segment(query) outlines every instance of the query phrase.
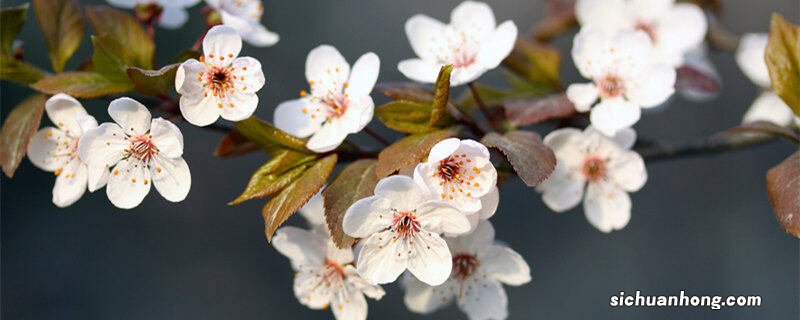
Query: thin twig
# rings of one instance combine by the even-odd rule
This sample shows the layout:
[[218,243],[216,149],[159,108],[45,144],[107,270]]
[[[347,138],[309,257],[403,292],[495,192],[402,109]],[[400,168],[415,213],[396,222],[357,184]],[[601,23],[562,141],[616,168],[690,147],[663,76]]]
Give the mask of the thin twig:
[[468,86],[477,105],[479,109],[488,122],[489,122],[493,129],[500,130],[493,124],[495,123],[494,118],[489,111],[487,106],[481,97],[476,86],[474,82],[468,82]]
[[765,144],[777,140],[774,136],[759,134],[750,134],[746,135],[724,136],[714,136],[682,144],[657,144],[636,149],[646,162],[655,162],[663,160],[676,159],[717,154],[739,149],[747,148]]
[[379,134],[368,127],[364,127],[364,131],[374,139],[376,140],[385,146],[387,146],[391,145],[391,142],[386,139]]

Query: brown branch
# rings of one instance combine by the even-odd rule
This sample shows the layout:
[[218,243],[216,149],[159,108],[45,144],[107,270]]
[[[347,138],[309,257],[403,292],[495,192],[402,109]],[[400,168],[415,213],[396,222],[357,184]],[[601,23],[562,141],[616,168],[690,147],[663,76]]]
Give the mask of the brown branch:
[[635,149],[644,159],[645,161],[650,163],[665,160],[686,158],[718,154],[740,149],[748,148],[765,144],[776,140],[776,137],[764,134],[741,134],[739,135],[717,135],[702,139],[680,144],[659,144],[645,145]]

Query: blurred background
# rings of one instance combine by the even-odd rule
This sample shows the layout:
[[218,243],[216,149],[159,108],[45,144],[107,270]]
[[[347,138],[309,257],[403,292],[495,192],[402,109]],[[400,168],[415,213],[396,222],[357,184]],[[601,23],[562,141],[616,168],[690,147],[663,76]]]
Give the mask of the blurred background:
[[[292,292],[292,272],[289,262],[266,242],[260,210],[264,201],[251,201],[235,207],[225,205],[243,189],[251,172],[267,159],[261,152],[234,159],[217,159],[211,154],[223,134],[180,123],[186,141],[185,157],[192,171],[193,186],[185,202],[171,204],[152,191],[142,204],[129,212],[113,208],[103,190],[87,195],[67,209],[58,209],[50,202],[54,176],[35,168],[26,158],[13,179],[2,178],[0,257],[3,319],[331,319],[330,310],[312,311],[298,303]],[[533,282],[520,287],[507,287],[510,319],[798,319],[799,292],[798,240],[783,232],[775,221],[765,190],[765,171],[785,158],[797,148],[783,141],[713,156],[648,163],[649,180],[644,188],[633,196],[633,215],[626,229],[603,235],[586,221],[581,208],[557,215],[546,208],[536,192],[514,179],[502,186],[499,211],[493,219],[498,238],[523,255],[532,268]],[[403,30],[404,21],[419,12],[446,21],[457,0],[266,1],[265,25],[281,35],[280,43],[268,49],[245,45],[242,54],[261,60],[267,79],[256,115],[271,120],[274,106],[306,89],[303,66],[307,52],[321,43],[335,45],[351,63],[366,51],[375,51],[382,60],[380,81],[405,81],[395,66],[400,60],[414,56]],[[645,114],[636,127],[641,137],[666,142],[688,141],[737,125],[758,91],[738,68],[731,53],[711,51],[710,55],[723,80],[723,91],[716,100],[697,104],[675,96],[668,108],[656,114]],[[610,308],[609,297],[638,290],[648,295],[673,295],[683,290],[692,295],[761,295],[761,308]],[[720,21],[735,33],[768,31],[770,13],[779,12],[797,24],[800,6],[796,0],[745,1],[722,1],[725,9]],[[460,319],[465,317],[454,305],[426,317],[406,311],[398,284],[388,284],[382,301],[369,300],[370,318],[429,319]],[[177,32],[156,28],[157,60],[163,64],[193,44],[204,28],[197,6],[189,23]],[[512,19],[523,32],[543,17],[544,1],[488,0],[499,22]],[[49,67],[46,51],[31,11],[21,36],[27,60],[42,67]],[[0,96],[3,117],[32,90],[3,81]],[[102,121],[107,121],[107,101],[84,101],[88,111]],[[580,79],[567,53],[562,64],[562,83],[569,83]],[[73,68],[92,54],[87,36],[67,68]],[[502,71],[492,71],[480,82],[502,84]],[[573,33],[560,37],[554,44],[568,53]],[[369,136],[355,137],[366,147],[379,147]],[[370,126],[389,135],[388,131],[376,120]],[[2,1],[2,7],[17,5],[25,1]],[[292,217],[289,224],[304,224],[301,218]],[[376,104],[387,99],[375,93]]]

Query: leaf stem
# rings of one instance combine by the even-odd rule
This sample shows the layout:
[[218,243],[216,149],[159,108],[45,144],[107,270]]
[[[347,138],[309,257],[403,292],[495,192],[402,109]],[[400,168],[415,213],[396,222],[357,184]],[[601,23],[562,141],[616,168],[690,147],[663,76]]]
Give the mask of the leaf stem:
[[195,42],[192,46],[191,50],[196,52],[199,50],[206,35],[210,29],[211,28],[206,28],[205,30]]
[[475,101],[481,112],[486,119],[490,124],[495,131],[500,131],[495,124],[494,118],[489,111],[484,101],[480,95],[474,81],[467,84]]
[[391,145],[391,142],[386,139],[379,134],[368,127],[364,127],[364,132],[371,136],[371,137],[379,142],[385,146],[387,146]]

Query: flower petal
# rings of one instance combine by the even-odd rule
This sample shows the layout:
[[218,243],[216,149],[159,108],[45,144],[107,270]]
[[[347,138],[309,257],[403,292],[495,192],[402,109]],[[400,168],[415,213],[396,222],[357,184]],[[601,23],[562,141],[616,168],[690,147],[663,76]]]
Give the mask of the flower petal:
[[455,237],[448,236],[446,239],[451,252],[456,253],[464,253],[475,254],[484,251],[488,246],[493,245],[495,234],[494,228],[490,222],[485,220],[479,220],[474,230],[467,234]]
[[358,238],[364,238],[383,230],[390,226],[393,218],[387,213],[391,207],[390,200],[382,196],[373,196],[358,200],[347,209],[343,218],[343,231],[350,236]]
[[79,137],[83,132],[83,131],[78,121],[80,116],[86,116],[87,112],[80,103],[74,98],[65,94],[59,93],[50,98],[46,102],[45,107],[47,114],[50,119],[57,127],[74,137]]
[[624,0],[580,0],[575,2],[575,15],[581,26],[585,28],[588,26],[593,28],[597,28],[606,34],[613,34],[618,30],[624,27],[626,18],[620,13],[626,12],[626,4]]
[[405,31],[411,46],[417,56],[424,60],[431,61],[438,61],[438,53],[442,50],[440,45],[444,35],[445,25],[441,22],[426,15],[418,14],[408,19],[405,24]]
[[669,10],[658,19],[658,27],[656,36],[656,49],[658,54],[665,57],[669,57],[669,61],[661,60],[666,63],[671,63],[671,66],[680,66],[683,62],[683,54],[700,44],[704,39],[706,35],[708,27],[705,15],[701,9],[696,5],[688,3],[677,3]]
[[182,116],[190,123],[197,126],[206,126],[215,122],[219,117],[221,113],[221,104],[216,97],[210,96],[204,96],[200,93],[195,95],[182,95],[180,99],[180,108]]
[[179,157],[183,154],[184,144],[182,133],[174,123],[161,118],[157,118],[152,120],[150,133],[152,141],[158,149],[159,155],[172,158]]
[[476,57],[476,61],[486,69],[494,69],[510,54],[514,47],[518,33],[516,25],[511,21],[506,21],[497,27],[497,29],[488,34],[481,44],[481,48]]
[[[408,270],[419,280],[427,284],[436,286],[442,284],[449,278],[452,268],[452,256],[445,241],[438,234],[427,232],[419,232],[414,236],[412,241],[408,241],[408,249],[411,253],[408,257]],[[470,226],[465,221],[467,227]]]
[[587,194],[584,203],[584,210],[588,221],[599,230],[606,233],[624,228],[630,219],[631,209],[631,201],[629,195],[621,188],[617,187],[610,183],[604,183],[590,183],[587,189]]
[[348,97],[349,101],[349,106],[342,118],[344,122],[343,127],[344,130],[349,133],[357,133],[364,129],[372,119],[374,114],[374,100],[368,95],[357,96],[352,96]]
[[474,1],[464,1],[451,11],[450,25],[461,31],[479,39],[489,34],[495,29],[496,23],[493,11],[486,3]]
[[768,34],[762,33],[749,33],[742,36],[736,52],[736,62],[748,78],[757,85],[761,87],[771,87],[771,82],[767,66],[765,60],[765,52],[768,40]]
[[464,286],[462,293],[457,300],[458,307],[465,313],[466,313],[469,319],[506,319],[508,315],[507,305],[508,303],[506,294],[501,284],[497,281],[486,278],[473,277],[472,279],[467,279],[471,285]]
[[393,236],[391,231],[385,231],[375,234],[363,240],[363,246],[359,253],[357,267],[358,274],[371,284],[381,284],[395,281],[400,274],[406,269],[407,262],[403,259],[397,258],[399,251],[399,244],[404,241],[392,241]]
[[96,166],[92,167],[87,167],[88,183],[88,191],[93,192],[105,186],[109,178],[109,171],[108,167],[104,166]]
[[344,319],[363,320],[367,319],[367,312],[368,308],[366,300],[361,292],[355,288],[352,284],[345,282],[344,285],[334,292],[331,302],[331,308],[336,319]]
[[563,165],[559,163],[550,177],[543,182],[537,187],[537,191],[542,192],[542,200],[550,209],[556,212],[564,212],[578,205],[583,197],[584,187],[584,181],[571,175]]
[[347,265],[343,268],[347,279],[346,281],[350,283],[357,289],[364,293],[368,297],[378,300],[382,298],[385,294],[385,292],[381,286],[371,284],[359,276],[355,268],[351,263],[351,265]]
[[743,117],[743,123],[750,123],[758,121],[767,121],[783,127],[789,126],[792,122],[794,115],[792,111],[784,101],[772,91],[768,91],[761,94],[752,104]]
[[447,281],[441,285],[437,286],[431,286],[424,283],[411,276],[406,276],[404,279],[404,285],[405,289],[404,302],[408,309],[415,313],[427,314],[431,313],[447,305],[453,301],[456,284],[451,281]]
[[323,119],[320,117],[311,118],[309,113],[313,107],[308,99],[302,98],[293,100],[286,101],[279,104],[274,113],[274,123],[277,128],[290,134],[297,137],[304,138],[316,133],[320,129]]
[[607,99],[600,102],[591,110],[590,119],[593,127],[607,136],[613,136],[621,129],[630,127],[640,119],[641,111],[639,107],[635,104],[619,98]]
[[235,29],[224,25],[218,25],[211,28],[207,33],[203,41],[203,46],[204,62],[217,66],[228,66],[233,60],[238,57],[241,50],[242,44],[241,38]]
[[203,63],[195,59],[189,59],[181,64],[176,72],[175,84],[175,88],[178,93],[182,95],[201,95],[205,92],[204,83],[202,77],[203,74],[208,72],[209,68]]
[[53,196],[52,200],[55,205],[61,208],[66,207],[76,202],[85,193],[87,186],[87,167],[77,158],[71,161],[65,166],[56,179],[56,180],[53,190]]
[[151,114],[146,107],[137,101],[128,97],[124,97],[113,100],[109,105],[108,112],[112,119],[129,135],[144,134],[150,129],[151,119]]
[[428,160],[426,162],[430,163],[434,163],[442,160],[448,157],[454,153],[461,145],[461,140],[457,138],[449,138],[441,141],[434,145],[431,149],[428,156]]
[[348,133],[343,126],[346,124],[338,119],[333,119],[321,125],[320,129],[310,138],[306,145],[308,149],[318,153],[322,153],[334,150],[344,141]]
[[419,59],[409,59],[401,61],[398,65],[398,69],[403,75],[412,80],[425,83],[434,83],[443,64]]
[[191,187],[191,175],[187,164],[182,157],[169,158],[164,156],[159,155],[154,157],[150,165],[150,174],[157,191],[167,200],[173,202],[179,202],[185,199]]
[[326,223],[324,215],[324,199],[322,195],[322,190],[310,198],[310,200],[302,207],[298,211],[306,220],[311,228],[322,225]]
[[264,47],[271,46],[275,44],[280,41],[280,36],[276,33],[269,30],[264,26],[259,23],[252,23],[241,33],[243,39],[248,43],[254,46],[259,47]]
[[134,8],[138,3],[139,0],[107,0],[110,4],[116,7],[128,9]]
[[276,231],[271,243],[276,250],[288,258],[289,258],[294,269],[298,270],[303,267],[315,267],[323,265],[326,257],[325,252],[327,240],[318,234],[292,226],[286,226],[280,228]]
[[125,133],[119,125],[112,123],[103,123],[97,128],[89,131],[82,135],[78,147],[78,153],[81,159],[90,167],[102,167],[107,168],[112,166],[123,158],[125,150],[130,147],[130,143],[125,139]]
[[476,214],[482,219],[488,219],[494,215],[499,205],[499,192],[497,187],[493,187],[488,193],[480,198],[481,204],[481,208]]
[[614,157],[612,157],[608,163],[608,175],[624,190],[630,192],[638,191],[645,183],[647,179],[647,173],[644,161],[640,155],[633,151],[625,151]]
[[163,10],[160,17],[158,22],[161,27],[168,29],[177,29],[184,25],[188,19],[188,14],[186,10],[182,7],[176,6],[163,6]]
[[227,95],[222,100],[223,107],[219,109],[221,117],[227,120],[235,122],[241,121],[250,117],[257,108],[259,99],[255,93],[241,92]]
[[465,215],[454,207],[442,201],[427,201],[417,206],[417,214],[418,220],[423,229],[437,233],[445,233],[454,235],[466,233],[471,230],[470,223]]
[[361,56],[354,64],[351,71],[348,83],[348,86],[345,91],[348,96],[353,97],[358,97],[370,94],[378,78],[380,67],[380,58],[374,53],[370,52]]
[[528,265],[520,254],[509,248],[497,245],[491,245],[482,252],[479,252],[478,259],[481,263],[481,268],[492,278],[508,285],[518,286],[527,283],[531,281],[530,269]]
[[379,196],[388,199],[392,207],[401,211],[412,211],[427,200],[423,189],[410,178],[405,176],[391,176],[381,179],[377,184],[374,191],[375,196]]
[[663,103],[674,93],[675,89],[676,74],[675,69],[665,64],[655,64],[646,72],[641,73],[639,77],[627,85],[625,96],[633,103],[645,108],[658,106]]
[[139,205],[150,190],[151,185],[150,180],[150,172],[141,161],[132,158],[128,158],[120,161],[112,170],[112,174],[110,175],[106,189],[109,200],[117,207],[123,209],[130,209]]
[[27,147],[27,157],[35,166],[43,170],[51,172],[55,171],[63,167],[69,162],[70,156],[70,150],[74,143],[74,139],[66,135],[62,130],[51,127],[47,127],[38,131],[31,139]]
[[249,57],[241,57],[234,60],[232,64],[233,69],[233,73],[235,76],[237,93],[238,91],[250,93],[254,93],[260,90],[265,84],[265,78],[261,63],[256,59]]
[[338,286],[339,282],[335,284],[323,281],[321,274],[324,271],[319,267],[303,267],[295,274],[293,289],[296,297],[300,303],[312,309],[323,309],[328,307],[331,301],[333,295],[334,285]]
[[312,95],[317,96],[324,96],[331,92],[341,92],[350,75],[350,66],[337,49],[329,45],[320,45],[312,50],[308,55],[305,66],[306,78],[310,84]]
[[567,88],[566,95],[569,100],[574,104],[577,111],[582,112],[588,111],[593,103],[597,100],[599,93],[597,87],[592,83],[575,83],[577,84],[572,84]]

